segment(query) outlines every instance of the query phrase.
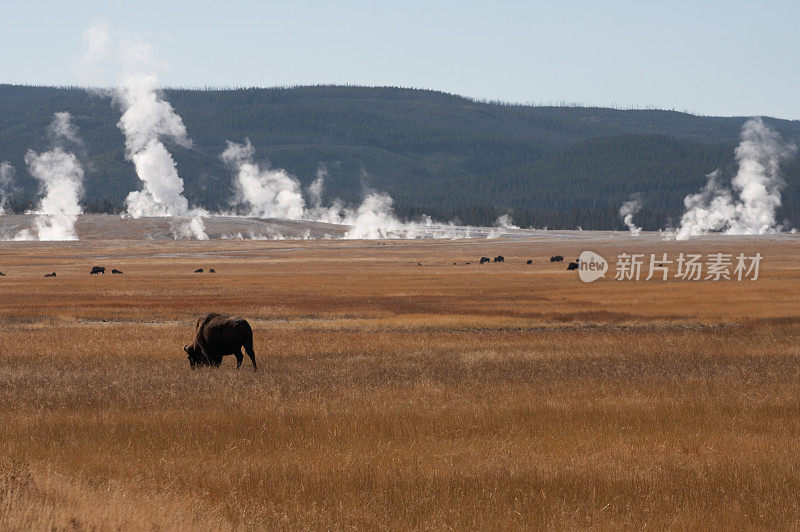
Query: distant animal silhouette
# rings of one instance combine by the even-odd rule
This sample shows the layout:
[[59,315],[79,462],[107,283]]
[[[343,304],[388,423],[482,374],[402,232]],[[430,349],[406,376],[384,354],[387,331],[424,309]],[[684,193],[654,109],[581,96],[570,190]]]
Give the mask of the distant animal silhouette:
[[216,269],[211,268],[210,270],[209,268],[209,273],[216,273],[215,270]]
[[201,268],[199,268],[195,270],[194,273],[202,273],[204,270]]
[[112,269],[111,273],[114,274],[123,274],[123,272],[117,269]]
[[526,262],[527,265],[531,265],[533,264],[533,260],[529,259]]
[[577,270],[579,267],[579,263],[575,262],[570,262],[568,265],[567,269],[568,271]]
[[550,258],[550,262],[563,262],[564,258],[563,256],[557,255],[555,256],[551,256]]
[[501,263],[504,262],[504,257],[501,255],[497,256],[493,259],[493,262],[497,263]]
[[56,273],[54,272],[53,272],[49,274],[45,274],[45,277],[56,277]]
[[491,260],[489,257],[481,257],[480,260],[480,264],[488,263],[492,261]]
[[106,270],[106,268],[104,267],[95,266],[91,269],[90,274],[98,274],[100,273],[105,274]]

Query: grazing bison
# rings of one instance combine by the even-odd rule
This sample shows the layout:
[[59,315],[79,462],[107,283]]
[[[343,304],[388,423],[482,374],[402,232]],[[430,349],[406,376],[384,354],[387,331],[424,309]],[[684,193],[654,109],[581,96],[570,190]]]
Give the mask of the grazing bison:
[[99,273],[105,274],[107,268],[98,266],[95,266],[91,269],[90,274],[101,274]]
[[216,313],[208,313],[197,319],[196,326],[196,333],[193,343],[184,346],[192,370],[197,366],[220,366],[223,357],[227,355],[234,355],[236,359],[236,368],[239,369],[244,358],[241,351],[243,347],[252,363],[255,372],[257,368],[253,346],[253,332],[248,322],[242,318],[223,315]]
[[209,268],[209,273],[216,273],[215,270],[216,269],[211,268],[210,270]]
[[45,277],[56,277],[56,273],[54,272],[53,272],[49,274],[45,274]]
[[529,259],[526,262],[527,265],[531,265],[533,264],[533,260]]
[[2,272],[0,272],[0,276],[5,276],[7,275]]
[[488,257],[481,257],[480,260],[480,264],[482,264],[490,262],[492,260]]
[[557,255],[555,256],[551,256],[550,258],[550,262],[563,262],[564,258],[563,256]]
[[493,262],[497,263],[501,263],[504,262],[504,257],[501,255],[497,256],[493,259]]
[[195,270],[194,273],[202,273],[204,270],[201,268],[199,268]]
[[123,272],[117,269],[112,269],[111,273],[114,274],[123,274]]
[[577,270],[579,267],[579,263],[575,262],[570,262],[568,265],[567,269],[568,271]]

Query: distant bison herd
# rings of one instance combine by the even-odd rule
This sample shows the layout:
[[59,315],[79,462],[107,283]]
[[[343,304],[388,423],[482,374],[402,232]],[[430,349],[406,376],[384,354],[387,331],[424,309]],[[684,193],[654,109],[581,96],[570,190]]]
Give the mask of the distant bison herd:
[[[99,266],[95,266],[91,269],[90,274],[105,274],[106,272],[106,268],[104,267]],[[112,274],[122,274],[124,273],[120,270],[114,268],[111,271]]]
[[[502,255],[499,255],[493,258],[484,256],[480,257],[479,264],[484,264],[492,262],[497,263],[504,263],[506,258]],[[562,263],[566,259],[561,255],[554,255],[549,258],[550,263]],[[577,259],[573,262],[569,262],[567,268],[568,271],[576,270],[580,268],[579,261],[581,260]],[[533,259],[524,260],[526,265],[533,265]],[[469,262],[465,262],[466,265],[472,264]],[[457,265],[457,261],[452,264]]]
[[[482,256],[479,260],[479,264],[494,263],[504,263],[506,258],[502,255],[498,255],[493,258]],[[106,274],[106,267],[100,266],[93,266],[89,272],[91,275]],[[579,269],[579,258],[572,262],[568,262],[567,270],[570,271]],[[560,255],[550,256],[549,261],[552,263],[559,263],[564,262],[564,257]],[[115,268],[111,270],[111,274],[124,274],[121,270]],[[202,268],[196,268],[193,273],[204,273],[206,270]],[[527,259],[525,262],[526,265],[533,265],[533,259]],[[45,275],[45,277],[56,277],[56,273],[54,272]],[[216,273],[215,268],[210,268],[206,271],[213,274]],[[0,276],[5,276],[5,273],[0,272]],[[470,265],[472,262],[465,262],[466,265]],[[453,262],[453,265],[457,265],[459,262]],[[422,266],[421,261],[416,264]]]
[[[106,271],[106,267],[100,266],[93,266],[88,274],[92,275],[96,275],[101,274],[105,275]],[[111,274],[121,275],[125,273],[118,269],[114,268],[111,270]],[[56,271],[46,274],[45,273],[44,277],[57,277]],[[200,273],[204,272],[204,269],[200,268],[194,271],[194,273]],[[216,273],[215,269],[211,268],[207,271],[210,273]],[[0,277],[5,277],[6,273],[0,272]]]

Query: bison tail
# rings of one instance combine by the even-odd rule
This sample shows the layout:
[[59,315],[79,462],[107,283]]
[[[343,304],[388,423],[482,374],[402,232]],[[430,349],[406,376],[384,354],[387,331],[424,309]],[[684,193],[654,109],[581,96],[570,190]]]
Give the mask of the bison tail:
[[254,371],[257,371],[257,366],[255,358],[255,354],[254,352],[252,338],[247,342],[245,343],[244,348],[253,365]]
[[253,345],[253,334],[252,329],[247,322],[243,322],[247,325],[243,345],[245,351],[252,363],[254,371],[257,371],[257,367]]

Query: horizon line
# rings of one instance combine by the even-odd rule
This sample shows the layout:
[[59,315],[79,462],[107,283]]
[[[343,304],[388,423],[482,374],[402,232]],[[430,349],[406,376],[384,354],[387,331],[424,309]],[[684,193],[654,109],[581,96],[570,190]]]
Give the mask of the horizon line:
[[[513,107],[547,108],[596,109],[620,111],[654,111],[669,112],[708,118],[731,118],[744,119],[757,117],[792,122],[800,119],[782,118],[763,114],[749,115],[719,115],[705,114],[687,109],[680,110],[674,107],[669,108],[646,104],[633,104],[629,106],[621,106],[613,103],[604,105],[565,101],[555,102],[523,102],[473,97],[443,90],[411,86],[383,85],[333,84],[321,83],[319,84],[275,85],[270,86],[242,85],[222,86],[206,85],[162,86],[159,90],[168,91],[216,92],[287,90],[310,88],[335,88],[388,89],[437,93],[441,95],[459,98],[479,104]],[[35,84],[8,82],[0,82],[0,87],[67,90],[80,90],[99,93],[114,91],[114,86],[98,86],[71,84]]]

